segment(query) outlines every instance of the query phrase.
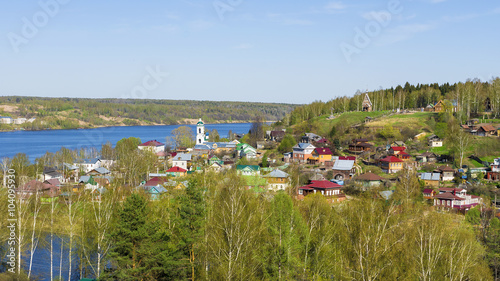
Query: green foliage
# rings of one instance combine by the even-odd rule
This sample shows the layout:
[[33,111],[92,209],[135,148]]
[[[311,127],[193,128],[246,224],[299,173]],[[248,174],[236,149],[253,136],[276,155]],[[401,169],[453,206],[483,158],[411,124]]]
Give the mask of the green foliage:
[[384,126],[384,129],[380,130],[379,133],[380,137],[381,137],[387,140],[397,139],[400,137],[400,133],[396,130],[389,124],[388,124]]
[[481,220],[481,213],[478,208],[472,208],[465,214],[466,221],[473,225],[479,225]]
[[193,132],[191,128],[187,126],[180,126],[172,131],[171,133],[175,142],[176,147],[192,147],[195,143],[195,137]]
[[295,139],[292,135],[288,134],[285,135],[285,136],[278,147],[278,151],[281,153],[291,152],[293,147],[294,145],[295,147],[296,143]]

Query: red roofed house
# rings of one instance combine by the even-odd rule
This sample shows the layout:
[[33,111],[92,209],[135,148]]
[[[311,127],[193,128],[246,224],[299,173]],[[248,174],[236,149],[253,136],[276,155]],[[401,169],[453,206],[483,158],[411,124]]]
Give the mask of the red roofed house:
[[434,206],[451,209],[452,208],[460,210],[466,211],[473,207],[482,203],[482,198],[478,196],[471,195],[467,195],[465,189],[445,188],[440,188],[438,194],[434,196]]
[[435,194],[436,196],[436,191],[433,189],[424,189],[423,192],[423,198],[426,199],[430,200],[434,199]]
[[356,156],[339,156],[338,160],[351,160],[356,161]]
[[400,152],[395,156],[398,158],[406,162],[407,161],[411,161],[411,155],[407,153],[404,151]]
[[311,156],[308,160],[309,163],[314,164],[320,162],[318,163],[323,163],[327,161],[331,161],[332,159],[332,153],[330,149],[328,148],[315,148]]
[[177,176],[185,176],[187,174],[187,170],[176,166],[175,166],[166,171],[167,176],[168,175]]
[[312,180],[309,185],[303,186],[298,188],[298,194],[297,199],[301,200],[309,194],[321,193],[323,195],[331,202],[340,202],[346,199],[345,195],[341,189],[342,186],[332,182],[328,181],[316,181]]
[[396,156],[401,153],[405,151],[406,149],[406,147],[402,146],[392,146],[389,151],[389,154]]
[[150,140],[152,141],[149,141],[139,145],[138,148],[138,149],[143,150],[149,150],[156,154],[156,153],[161,152],[163,152],[165,149],[165,144],[159,142],[155,140]]
[[402,170],[403,168],[403,160],[400,159],[394,156],[388,156],[380,160],[380,165],[382,170],[387,173],[395,173]]

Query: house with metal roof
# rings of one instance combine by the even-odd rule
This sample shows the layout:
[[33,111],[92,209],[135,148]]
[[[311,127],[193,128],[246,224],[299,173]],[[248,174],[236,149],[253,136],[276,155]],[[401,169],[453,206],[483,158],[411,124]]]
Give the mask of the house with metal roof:
[[354,181],[360,184],[365,187],[377,187],[382,185],[385,180],[385,179],[373,173],[369,172],[368,173],[362,174],[357,176],[353,178],[353,182]]
[[268,189],[273,191],[284,190],[289,186],[289,174],[285,172],[278,169],[276,169],[271,172],[270,173],[263,176],[262,177],[267,179],[268,185]]
[[293,160],[294,162],[305,163],[309,157],[310,158],[312,155],[312,153],[316,147],[313,145],[309,143],[298,143],[292,148],[293,150]]
[[355,175],[356,171],[355,166],[354,168],[355,161],[353,160],[342,160],[338,159],[340,160],[336,160],[332,168],[333,174],[334,179],[339,180],[346,180],[350,179]]
[[192,158],[192,154],[182,153],[177,153],[177,154],[169,159],[169,163],[170,161],[172,166],[173,166],[182,168],[186,170],[189,170]]
[[424,182],[426,186],[439,186],[441,179],[441,174],[439,173],[422,173],[420,176],[420,180]]
[[260,166],[256,165],[237,165],[236,168],[238,174],[246,176],[253,176],[260,175]]

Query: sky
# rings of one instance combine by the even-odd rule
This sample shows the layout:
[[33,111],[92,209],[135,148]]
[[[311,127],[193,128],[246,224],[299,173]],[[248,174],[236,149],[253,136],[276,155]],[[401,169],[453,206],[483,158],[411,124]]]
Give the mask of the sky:
[[452,83],[476,78],[487,81],[500,75],[500,2],[496,0],[472,1],[440,0],[336,1],[183,0],[104,1],[87,0],[42,0],[38,1],[4,1],[0,14],[0,96],[12,95],[54,97],[173,99],[267,102],[303,104],[318,100],[327,101],[340,96],[351,96],[358,90],[374,90],[412,83]]

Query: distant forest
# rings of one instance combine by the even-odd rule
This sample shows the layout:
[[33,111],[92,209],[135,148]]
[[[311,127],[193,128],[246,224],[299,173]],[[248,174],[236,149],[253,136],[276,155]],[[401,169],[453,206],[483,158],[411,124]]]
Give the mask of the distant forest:
[[74,98],[52,98],[7,96],[0,98],[0,105],[11,105],[19,108],[14,112],[0,109],[0,116],[22,117],[27,118],[35,117],[39,120],[33,124],[26,124],[25,129],[52,128],[68,128],[102,126],[107,126],[120,124],[127,125],[163,124],[182,124],[187,119],[195,119],[202,118],[206,122],[245,122],[253,120],[258,116],[271,121],[282,119],[298,105],[286,104],[239,102],[170,100],[143,100],[121,99],[96,99]]
[[306,105],[295,108],[292,113],[282,120],[285,125],[291,125],[306,121],[321,115],[328,114],[341,113],[351,111],[362,111],[361,105],[366,93],[368,94],[373,106],[373,111],[391,110],[402,109],[400,110],[424,108],[429,105],[433,105],[440,100],[447,100],[451,103],[458,104],[457,117],[460,121],[473,117],[482,116],[496,118],[500,117],[500,78],[496,78],[488,82],[484,82],[477,79],[451,84],[447,83],[439,85],[438,83],[430,84],[421,84],[413,85],[407,82],[404,86],[399,85],[395,88],[384,89],[362,92],[358,90],[353,97],[338,97],[327,102],[316,101]]

